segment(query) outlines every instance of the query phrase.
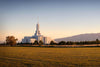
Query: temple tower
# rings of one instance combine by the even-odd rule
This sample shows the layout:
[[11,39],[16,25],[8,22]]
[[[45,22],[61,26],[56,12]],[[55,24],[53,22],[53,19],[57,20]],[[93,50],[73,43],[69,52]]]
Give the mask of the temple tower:
[[37,23],[36,28],[35,36],[37,36],[41,35],[39,28],[39,23]]

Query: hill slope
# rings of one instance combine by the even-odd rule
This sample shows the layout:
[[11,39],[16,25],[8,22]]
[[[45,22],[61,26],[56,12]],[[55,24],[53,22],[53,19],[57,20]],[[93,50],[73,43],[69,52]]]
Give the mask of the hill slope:
[[93,33],[91,34],[83,34],[77,35],[70,37],[60,38],[54,40],[58,42],[61,41],[92,41],[98,39],[100,39],[100,33]]

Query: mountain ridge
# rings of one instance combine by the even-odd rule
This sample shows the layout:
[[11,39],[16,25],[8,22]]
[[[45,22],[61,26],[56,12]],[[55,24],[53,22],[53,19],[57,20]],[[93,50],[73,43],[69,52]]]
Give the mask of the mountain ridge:
[[100,33],[84,33],[86,34],[82,34],[71,36],[62,38],[58,38],[54,40],[57,42],[64,41],[93,41],[97,39],[100,39]]

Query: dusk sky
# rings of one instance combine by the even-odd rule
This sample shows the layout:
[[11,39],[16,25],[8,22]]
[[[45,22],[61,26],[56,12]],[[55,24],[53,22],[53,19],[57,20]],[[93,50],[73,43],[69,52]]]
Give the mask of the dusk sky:
[[16,37],[20,42],[23,37],[24,39],[24,36],[30,36],[34,35],[34,33],[36,28],[37,20],[38,15],[39,17],[40,31],[42,35],[47,36],[53,38],[53,39],[58,38],[66,37],[80,34],[89,33],[100,33],[100,0],[0,0],[0,42],[6,41],[5,40],[6,36],[10,36],[12,35]]

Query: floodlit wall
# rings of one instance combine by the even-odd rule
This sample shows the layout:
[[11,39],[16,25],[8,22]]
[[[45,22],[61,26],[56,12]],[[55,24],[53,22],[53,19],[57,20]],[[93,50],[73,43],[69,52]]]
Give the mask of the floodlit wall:
[[30,39],[30,43],[34,43],[36,39],[32,38]]

